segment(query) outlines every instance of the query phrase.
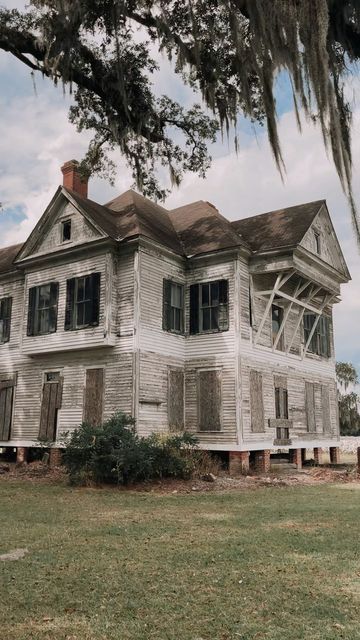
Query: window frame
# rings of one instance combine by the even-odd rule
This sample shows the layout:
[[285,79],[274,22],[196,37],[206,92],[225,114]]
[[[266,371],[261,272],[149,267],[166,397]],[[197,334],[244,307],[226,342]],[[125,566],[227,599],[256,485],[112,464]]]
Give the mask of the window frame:
[[[330,358],[332,351],[331,339],[330,322],[330,317],[325,314],[322,314],[319,319],[315,330],[307,350],[309,352],[320,357]],[[317,314],[306,312],[305,311],[303,319],[303,328],[304,344],[306,345],[314,323],[316,320]],[[313,317],[313,323],[310,325],[306,319]]]
[[[57,332],[58,301],[59,297],[59,283],[52,281],[33,286],[29,289],[28,312],[28,328],[27,335],[33,337],[48,335]],[[48,303],[40,307],[40,291],[46,287],[49,287]],[[40,314],[46,315],[47,319],[47,330],[40,330],[41,325]],[[51,305],[51,293],[52,288],[56,291],[55,300]],[[52,310],[54,313],[54,321],[52,327],[50,322]],[[31,300],[31,291],[34,291],[34,301],[32,307]],[[32,323],[29,322],[31,313],[33,313]]]
[[[93,301],[93,297],[90,295],[87,296],[87,290],[90,286],[91,279],[91,275],[76,277],[75,280],[73,314],[73,324],[74,328],[78,329],[82,329],[88,327],[91,323],[85,321],[87,316],[91,315]],[[83,293],[83,297],[79,300],[79,289],[81,292],[80,284],[81,280],[83,282],[82,289]],[[79,308],[83,309],[82,314],[82,318],[85,322],[79,322]]]
[[0,345],[8,343],[10,341],[11,331],[12,305],[12,300],[13,300],[11,296],[7,296],[0,299],[0,325],[1,329],[0,336]]
[[313,231],[315,242],[315,251],[316,255],[321,255],[321,235],[319,231],[315,229]]
[[[163,330],[172,333],[179,335],[183,335],[185,331],[185,285],[170,278],[163,278]],[[172,303],[173,297],[172,299],[173,289],[175,287],[180,290],[181,306],[177,306]],[[175,316],[176,311],[179,311],[180,328],[178,330],[175,326],[176,314]]]
[[[97,327],[100,323],[101,278],[101,272],[93,272],[67,279],[66,286],[66,301],[65,308],[64,331],[73,331]],[[83,324],[78,324],[78,309],[79,305],[85,305],[84,320],[86,319],[86,304],[89,303],[88,318],[89,321]],[[80,300],[77,299],[79,288],[79,281],[84,279],[84,297]],[[89,279],[88,285],[92,295],[89,299],[85,296],[87,287],[86,282]],[[93,312],[96,304],[96,313]],[[93,320],[94,316],[96,316],[96,320]]]
[[[71,242],[72,230],[72,221],[70,217],[69,219],[63,220],[61,222],[61,244],[68,243],[66,242]],[[64,238],[64,230],[66,225],[69,225],[70,233],[69,238]]]
[[[284,319],[284,308],[275,302],[273,302],[271,306],[271,345],[274,345]],[[284,331],[282,331],[281,335],[275,350],[284,351],[285,347]],[[278,327],[279,325],[278,331],[274,334],[273,326],[274,320],[274,311],[275,309],[279,310],[280,314],[279,313]]]
[[[229,330],[229,280],[224,278],[202,282],[195,283],[190,286],[190,299],[191,297],[191,287],[197,287],[196,298],[196,309],[192,309],[190,300],[190,335],[220,333]],[[218,288],[217,299],[217,304],[212,304],[212,288],[215,284]],[[209,310],[210,326],[204,329],[204,312]],[[217,310],[217,327],[212,326],[213,310]],[[204,305],[203,298],[204,300],[203,292],[206,286],[208,289],[208,303]],[[226,302],[222,301],[223,295],[226,295]],[[197,325],[195,330],[193,326],[195,322]],[[197,319],[191,317],[192,313]]]

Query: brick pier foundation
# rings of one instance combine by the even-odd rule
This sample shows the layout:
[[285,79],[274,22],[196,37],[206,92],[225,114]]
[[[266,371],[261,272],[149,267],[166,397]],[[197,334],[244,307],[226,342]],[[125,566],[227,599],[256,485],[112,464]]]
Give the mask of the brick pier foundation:
[[234,476],[247,474],[249,470],[249,451],[239,451],[233,452],[229,451],[229,472],[230,476]]
[[340,462],[340,448],[338,447],[331,447],[329,448],[330,458],[330,462],[333,464],[339,464]]
[[302,449],[298,448],[300,449],[290,449],[290,462],[296,465],[298,469],[302,469]]
[[17,464],[23,464],[27,462],[27,457],[28,449],[25,447],[17,447],[16,454],[16,460]]
[[56,467],[61,465],[62,461],[62,450],[59,448],[51,448],[50,450],[49,463],[50,467]]
[[313,450],[314,454],[314,461],[316,465],[320,465],[322,461],[322,449],[317,447],[316,446]]
[[254,452],[255,456],[255,471],[258,473],[268,473],[270,470],[270,450],[260,450]]

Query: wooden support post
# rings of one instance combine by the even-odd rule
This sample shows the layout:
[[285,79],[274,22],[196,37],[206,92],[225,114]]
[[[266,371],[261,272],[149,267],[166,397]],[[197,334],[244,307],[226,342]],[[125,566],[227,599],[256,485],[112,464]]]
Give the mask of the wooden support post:
[[314,453],[314,461],[316,465],[320,465],[322,461],[322,449],[317,447],[316,447],[313,449]]
[[236,452],[229,451],[229,472],[230,476],[245,475],[249,472],[249,451],[234,451]]
[[17,465],[18,464],[23,464],[27,462],[27,457],[28,451],[27,447],[17,447],[16,458]]
[[302,468],[302,449],[298,448],[299,449],[290,449],[290,461],[297,466],[298,470]]
[[255,471],[258,473],[268,473],[270,470],[270,450],[260,450],[254,452],[255,454]]
[[333,464],[339,464],[340,462],[340,448],[338,447],[331,447],[329,448],[330,458],[330,463]]
[[61,466],[62,458],[62,450],[59,448],[51,448],[50,450],[49,465],[51,468]]

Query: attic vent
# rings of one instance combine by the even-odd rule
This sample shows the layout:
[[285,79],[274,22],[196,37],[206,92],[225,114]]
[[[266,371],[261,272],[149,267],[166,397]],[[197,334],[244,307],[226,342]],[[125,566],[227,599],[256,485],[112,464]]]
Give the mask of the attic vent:
[[70,241],[71,239],[71,220],[67,220],[63,222],[62,223],[61,228],[61,232],[62,242]]

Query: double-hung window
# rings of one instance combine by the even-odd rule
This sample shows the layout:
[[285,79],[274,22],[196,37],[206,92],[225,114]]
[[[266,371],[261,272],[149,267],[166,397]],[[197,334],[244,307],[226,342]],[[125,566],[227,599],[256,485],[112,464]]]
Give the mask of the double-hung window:
[[84,276],[67,280],[67,290],[65,320],[65,330],[80,329],[92,326],[97,326],[99,322],[100,277],[100,273],[95,273]]
[[[328,357],[331,355],[330,325],[330,321],[329,317],[322,315],[319,319],[307,349],[313,353],[321,356]],[[304,340],[306,346],[317,318],[315,314],[307,313],[304,316]]]
[[29,289],[28,323],[27,326],[27,335],[32,336],[42,335],[56,332],[57,324],[57,318],[58,296],[59,286],[57,282],[52,282],[35,287]]
[[212,332],[218,332],[228,330],[229,326],[228,280],[218,280],[216,281],[191,285],[190,290],[190,334]]
[[163,283],[163,330],[182,334],[184,331],[184,286],[180,284],[164,278]]
[[12,305],[12,297],[7,297],[0,300],[0,344],[8,342],[10,339],[11,313]]

